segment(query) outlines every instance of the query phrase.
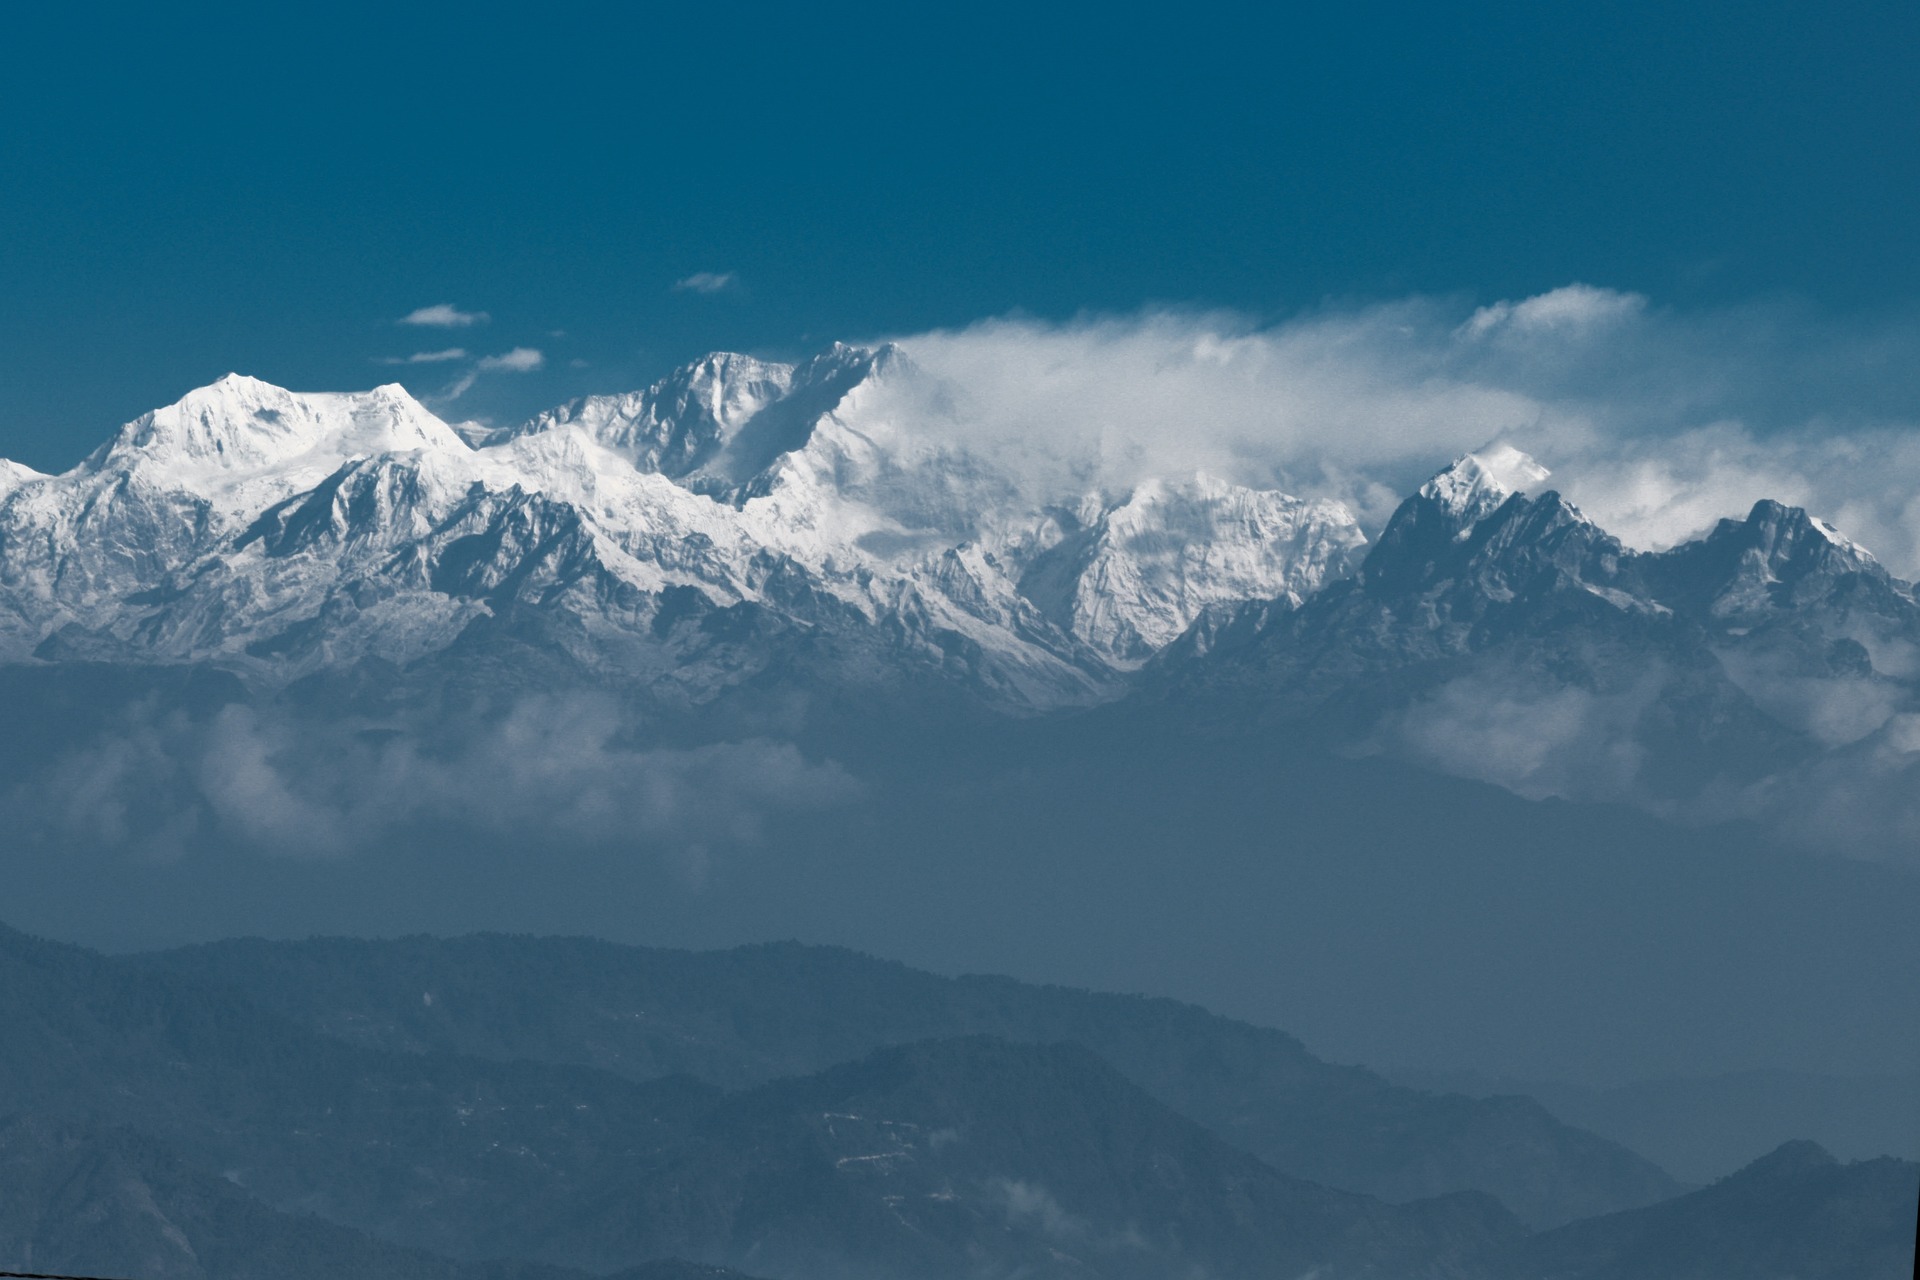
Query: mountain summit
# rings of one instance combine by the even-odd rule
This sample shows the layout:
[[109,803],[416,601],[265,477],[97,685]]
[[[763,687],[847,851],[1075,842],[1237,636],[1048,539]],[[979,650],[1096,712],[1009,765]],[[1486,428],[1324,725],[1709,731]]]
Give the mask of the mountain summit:
[[1417,493],[1464,530],[1498,508],[1512,494],[1525,491],[1544,482],[1551,473],[1530,456],[1504,442],[1477,453],[1466,454],[1424,484]]

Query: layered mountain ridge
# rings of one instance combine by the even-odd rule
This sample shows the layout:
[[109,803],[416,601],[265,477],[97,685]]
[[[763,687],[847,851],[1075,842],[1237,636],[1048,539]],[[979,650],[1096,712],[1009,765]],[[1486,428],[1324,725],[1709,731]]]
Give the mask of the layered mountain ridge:
[[[245,941],[116,959],[0,929],[0,1005],[11,1031],[0,1068],[11,1110],[0,1122],[0,1263],[16,1270],[212,1279],[349,1273],[398,1280],[726,1280],[728,1264],[784,1280],[922,1277],[1368,1276],[1503,1280],[1542,1276],[1904,1276],[1910,1269],[1915,1165],[1887,1158],[1845,1164],[1799,1140],[1690,1194],[1629,1153],[1557,1123],[1525,1098],[1470,1099],[1394,1088],[1363,1070],[1320,1063],[1287,1037],[1165,1002],[980,978],[947,980],[848,953],[786,945],[710,953],[629,950],[574,938]],[[1425,1186],[1373,1190],[1301,1176],[1302,1139],[1356,1171],[1390,1151]],[[1530,1227],[1485,1188],[1490,1177],[1534,1211]]]

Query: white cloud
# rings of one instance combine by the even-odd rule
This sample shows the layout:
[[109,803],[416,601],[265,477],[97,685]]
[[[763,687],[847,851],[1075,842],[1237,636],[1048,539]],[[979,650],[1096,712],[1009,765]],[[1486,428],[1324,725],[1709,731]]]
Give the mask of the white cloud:
[[451,362],[467,359],[469,354],[465,349],[456,347],[436,351],[416,352],[404,357],[384,357],[379,359],[379,363],[390,365],[414,365]]
[[480,370],[494,371],[527,372],[541,368],[545,362],[544,354],[540,350],[526,347],[518,347],[498,355],[482,358],[477,365]]
[[710,295],[736,288],[738,283],[737,273],[731,272],[718,273],[702,271],[676,281],[672,287],[674,291]]
[[416,309],[400,319],[399,323],[413,326],[443,328],[464,328],[486,323],[490,318],[485,311],[465,312],[450,303],[442,303]]

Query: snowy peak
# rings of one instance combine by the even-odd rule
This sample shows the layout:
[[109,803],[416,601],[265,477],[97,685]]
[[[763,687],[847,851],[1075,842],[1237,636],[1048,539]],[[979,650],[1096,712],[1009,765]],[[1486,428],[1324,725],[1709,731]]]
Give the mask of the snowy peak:
[[1622,590],[1617,580],[1631,553],[1554,490],[1528,497],[1523,489],[1540,484],[1550,473],[1529,456],[1507,445],[1463,457],[1432,479],[1398,508],[1365,561],[1361,576],[1368,592],[1381,598],[1447,596],[1449,604],[1424,606],[1435,619],[1451,614],[1472,619],[1484,608],[1524,600],[1541,601],[1567,590],[1601,599],[1618,608],[1658,608]]
[[93,473],[135,471],[164,487],[206,494],[239,479],[290,466],[298,473],[324,475],[352,457],[418,449],[468,450],[464,440],[396,383],[363,392],[298,394],[253,378],[230,374],[214,383],[190,392],[179,401],[135,419],[82,466]]
[[1502,443],[1463,456],[1437,474],[1418,490],[1417,496],[1430,503],[1465,530],[1497,509],[1514,493],[1523,493],[1545,481],[1551,472],[1527,454],[1510,445]]
[[[1471,553],[1489,527],[1489,521],[1527,488],[1545,481],[1549,471],[1526,454],[1508,445],[1497,445],[1463,456],[1429,480],[1398,507],[1367,558],[1363,576],[1373,589],[1403,590],[1446,577],[1455,561]],[[1556,500],[1552,507],[1577,517],[1570,507]]]
[[900,366],[902,362],[897,347],[866,348],[837,344],[793,368],[787,392],[756,411],[691,478],[696,487],[713,493],[742,494],[784,455],[806,447],[821,419],[832,413],[862,384]]
[[640,392],[582,398],[539,415],[521,427],[486,440],[489,445],[575,426],[644,472],[655,472],[709,490],[724,490],[751,480],[782,454],[805,445],[818,418],[831,411],[853,387],[900,360],[896,347],[860,348],[837,344],[796,366],[734,353],[716,352],[676,370]]
[[794,367],[730,353],[716,353],[676,370],[643,391],[581,398],[537,416],[508,437],[536,434],[577,425],[598,442],[629,459],[638,469],[676,477],[689,473],[719,450],[745,423],[792,388]]

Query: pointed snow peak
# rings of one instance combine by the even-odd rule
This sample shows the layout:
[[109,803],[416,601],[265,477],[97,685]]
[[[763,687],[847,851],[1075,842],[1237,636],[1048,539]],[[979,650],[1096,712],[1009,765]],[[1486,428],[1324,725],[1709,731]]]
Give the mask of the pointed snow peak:
[[1423,485],[1418,495],[1438,505],[1448,515],[1469,526],[1488,515],[1516,492],[1523,492],[1545,481],[1551,472],[1527,454],[1508,444],[1502,443],[1463,456]]
[[379,384],[366,394],[369,399],[385,401],[403,406],[414,407],[422,407],[419,402],[404,385],[398,382]]
[[886,371],[904,362],[894,347],[869,348],[837,343],[792,369],[790,384],[727,437],[723,446],[701,460],[689,482],[709,493],[733,494],[735,498],[761,491],[770,480],[768,473],[782,456],[807,447],[820,421],[846,407],[848,398]]
[[[1509,445],[1499,444],[1463,456],[1431,479],[1397,509],[1368,556],[1362,576],[1372,588],[1392,591],[1411,588],[1427,582],[1472,541],[1485,522],[1523,491],[1544,481],[1550,473],[1530,456]],[[1534,535],[1565,522],[1588,524],[1584,516],[1554,493],[1537,503],[1522,502],[1527,517],[1520,526],[1509,526],[1510,537],[1524,528]]]
[[1239,485],[1203,470],[1197,470],[1190,474],[1174,477],[1150,477],[1138,483],[1120,501],[1104,504],[1104,513],[1109,522],[1122,522],[1132,513],[1180,508],[1205,509],[1229,513],[1253,507],[1279,506],[1291,510],[1313,508],[1341,520],[1352,520],[1351,514],[1344,505],[1333,501],[1313,503],[1276,490],[1262,490]]

